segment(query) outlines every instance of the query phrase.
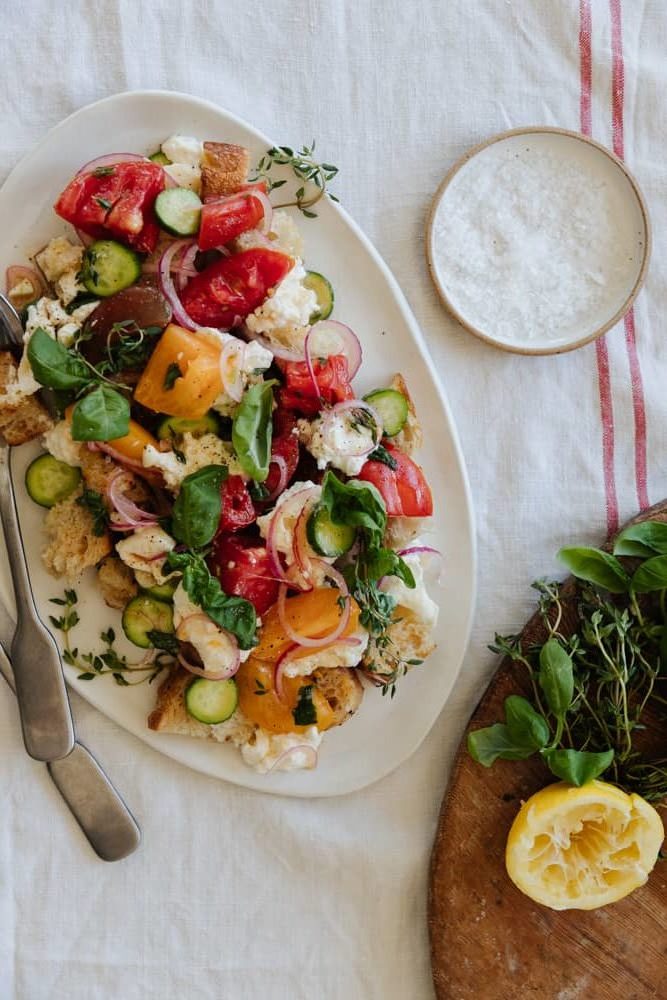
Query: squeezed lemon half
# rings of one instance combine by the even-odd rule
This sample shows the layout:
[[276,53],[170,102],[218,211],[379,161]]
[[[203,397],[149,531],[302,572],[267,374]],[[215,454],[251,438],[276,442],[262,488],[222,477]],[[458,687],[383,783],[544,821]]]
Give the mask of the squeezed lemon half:
[[617,901],[645,883],[656,862],[665,834],[662,821],[657,811],[640,796],[627,794],[613,785],[595,780],[578,788],[562,782],[547,786],[524,803],[511,827],[506,846],[506,865],[509,876],[517,887],[535,901],[556,910],[574,909],[589,910]]

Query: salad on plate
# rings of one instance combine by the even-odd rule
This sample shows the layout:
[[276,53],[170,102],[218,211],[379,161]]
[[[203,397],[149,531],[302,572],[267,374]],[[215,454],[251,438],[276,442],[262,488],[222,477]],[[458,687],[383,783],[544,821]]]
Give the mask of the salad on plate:
[[[349,720],[375,688],[393,698],[399,678],[430,656],[439,609],[426,588],[440,553],[418,539],[434,509],[428,480],[414,457],[422,439],[414,403],[401,374],[360,396],[353,384],[362,364],[362,345],[356,334],[333,314],[334,290],[325,276],[305,266],[303,239],[292,213],[273,204],[268,196],[286,182],[275,175],[290,166],[301,181],[292,204],[308,218],[336,168],[315,163],[310,150],[269,149],[249,180],[249,152],[241,146],[173,135],[150,157],[135,153],[108,154],[82,166],[54,203],[55,213],[73,228],[35,253],[32,263],[7,269],[7,295],[24,320],[23,355],[0,351],[0,431],[12,446],[39,439],[45,451],[28,466],[24,485],[33,501],[45,508],[42,560],[50,574],[67,582],[64,596],[54,598],[53,626],[63,633],[63,657],[81,679],[130,685],[160,677],[156,703],[146,723],[154,730],[233,743],[247,764],[261,772],[314,767],[324,732]],[[116,628],[102,630],[100,651],[82,652],[74,643],[77,595],[71,584],[85,572],[94,576],[107,605],[122,612],[122,633],[138,649],[135,659],[118,650]]]

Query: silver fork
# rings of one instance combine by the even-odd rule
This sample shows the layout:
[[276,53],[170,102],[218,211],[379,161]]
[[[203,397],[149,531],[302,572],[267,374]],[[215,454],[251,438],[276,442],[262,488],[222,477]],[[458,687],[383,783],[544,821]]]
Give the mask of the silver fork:
[[[37,760],[51,761],[67,756],[74,749],[74,730],[59,651],[55,640],[39,618],[30,582],[17,512],[10,467],[10,448],[0,436],[0,515],[6,543],[17,609],[16,629],[11,647],[11,653],[24,742],[28,754]],[[10,350],[14,355],[22,343],[23,331],[19,316],[6,298],[0,294],[0,350]]]

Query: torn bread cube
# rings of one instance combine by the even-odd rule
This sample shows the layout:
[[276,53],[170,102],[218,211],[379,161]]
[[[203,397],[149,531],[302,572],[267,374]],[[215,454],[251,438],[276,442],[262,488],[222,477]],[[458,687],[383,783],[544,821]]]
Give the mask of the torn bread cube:
[[214,197],[222,197],[235,193],[246,182],[249,165],[249,152],[246,148],[233,144],[213,142],[204,142],[201,164],[201,195],[203,200]]

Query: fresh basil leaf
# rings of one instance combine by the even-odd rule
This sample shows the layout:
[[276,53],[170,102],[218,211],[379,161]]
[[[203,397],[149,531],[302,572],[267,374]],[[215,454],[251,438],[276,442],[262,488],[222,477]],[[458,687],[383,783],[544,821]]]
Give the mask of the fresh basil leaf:
[[372,484],[356,480],[343,483],[330,469],[324,476],[320,501],[327,510],[333,523],[357,527],[365,530],[372,545],[377,547],[381,545],[387,522],[387,516],[384,502],[379,492]]
[[190,599],[201,608],[218,625],[236,636],[241,649],[249,649],[256,645],[257,614],[253,605],[244,598],[226,595],[216,578],[212,576],[203,557],[199,554],[191,552],[178,553],[173,551],[167,556],[166,565],[170,571],[180,571],[182,575],[182,584]]
[[246,390],[235,414],[232,427],[232,442],[240,464],[244,472],[258,483],[264,482],[268,475],[271,454],[272,428],[273,386],[278,383],[275,379],[255,384]]
[[518,746],[523,746],[537,750],[544,748],[548,744],[550,737],[550,730],[547,722],[541,714],[536,711],[526,698],[516,695],[511,695],[505,699],[504,706],[507,730],[512,741]]
[[667,555],[660,555],[649,559],[642,564],[633,575],[631,582],[631,590],[636,593],[647,593],[667,589]]
[[60,390],[77,390],[83,388],[92,381],[91,373],[83,361],[59,343],[41,328],[37,328],[28,342],[27,355],[34,377],[42,386]]
[[619,534],[614,543],[614,555],[621,556],[650,557],[656,554],[667,555],[667,523],[652,521],[647,521],[631,525]]
[[467,745],[469,753],[474,760],[486,767],[490,767],[497,759],[516,760],[525,759],[531,756],[535,751],[535,747],[516,742],[511,736],[507,724],[497,723],[489,727],[474,731],[468,734]]
[[163,384],[164,389],[168,391],[173,389],[175,383],[178,379],[183,377],[183,374],[177,362],[171,362],[166,371]]
[[556,639],[552,638],[545,643],[540,651],[539,660],[540,665],[539,676],[539,683],[545,695],[549,709],[557,719],[563,720],[571,704],[574,691],[574,676],[572,659]]
[[292,714],[296,725],[302,726],[317,725],[317,711],[312,699],[314,685],[310,684],[300,687],[298,694],[298,700]]
[[106,385],[101,385],[77,402],[72,413],[72,438],[77,441],[108,441],[125,436],[129,432],[130,404],[124,396]]
[[218,528],[221,512],[221,486],[227,477],[228,471],[226,466],[218,465],[209,465],[185,477],[182,482],[178,496],[174,504],[172,514],[172,533],[177,540],[184,543],[190,548],[196,549],[208,544],[214,536]]
[[387,465],[390,469],[394,471],[398,469],[398,463],[394,457],[384,446],[380,444],[368,455],[368,461],[375,461]]
[[369,550],[365,556],[365,566],[368,579],[374,581],[378,580],[383,577],[392,575],[398,577],[409,589],[414,589],[416,585],[412,571],[405,561],[392,549],[382,547]]
[[631,580],[616,557],[595,548],[581,547],[566,547],[559,550],[558,557],[566,566],[575,577],[592,583],[612,593],[624,593],[628,591]]
[[602,752],[579,751],[571,749],[550,749],[542,752],[543,757],[552,773],[563,780],[577,786],[581,786],[603,774],[612,763],[614,756],[613,749]]

